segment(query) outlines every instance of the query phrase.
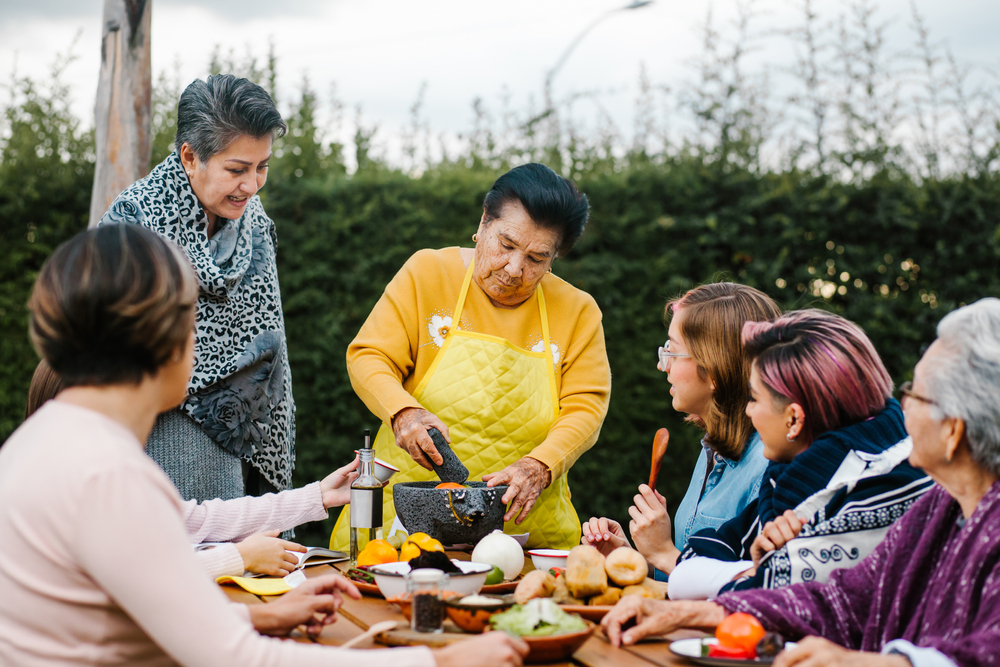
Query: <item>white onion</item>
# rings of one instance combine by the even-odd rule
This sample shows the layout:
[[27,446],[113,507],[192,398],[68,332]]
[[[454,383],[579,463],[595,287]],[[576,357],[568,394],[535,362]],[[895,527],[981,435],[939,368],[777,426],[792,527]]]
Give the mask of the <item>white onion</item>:
[[519,576],[524,566],[524,553],[519,543],[512,537],[497,529],[481,539],[474,549],[471,555],[471,561],[489,564],[499,568],[503,571],[505,580],[512,580]]

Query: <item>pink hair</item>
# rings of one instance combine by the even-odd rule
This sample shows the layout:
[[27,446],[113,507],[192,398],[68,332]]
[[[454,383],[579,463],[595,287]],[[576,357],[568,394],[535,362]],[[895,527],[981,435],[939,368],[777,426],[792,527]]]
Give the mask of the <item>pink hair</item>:
[[762,381],[772,393],[790,402],[799,404],[807,416],[802,435],[809,443],[824,432],[839,429],[864,420],[883,410],[892,392],[891,379],[873,345],[859,326],[837,315],[816,309],[809,309],[790,313],[772,322],[748,322],[743,326],[742,337],[747,355],[753,362]]

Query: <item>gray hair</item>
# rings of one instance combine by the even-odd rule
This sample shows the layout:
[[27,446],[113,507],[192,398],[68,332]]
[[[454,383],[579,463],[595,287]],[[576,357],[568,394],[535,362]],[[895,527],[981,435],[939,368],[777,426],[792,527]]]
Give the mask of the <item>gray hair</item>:
[[195,80],[183,92],[178,103],[176,145],[178,150],[187,142],[202,163],[225,149],[241,136],[278,138],[285,134],[287,127],[270,96],[263,88],[247,79],[228,74],[219,74],[208,77],[205,81]]
[[963,420],[972,458],[976,463],[993,474],[1000,474],[1000,298],[984,298],[971,305],[957,309],[942,319],[937,328],[938,339],[943,348],[942,356],[929,366],[928,391],[937,404],[931,406],[933,418],[955,417]]

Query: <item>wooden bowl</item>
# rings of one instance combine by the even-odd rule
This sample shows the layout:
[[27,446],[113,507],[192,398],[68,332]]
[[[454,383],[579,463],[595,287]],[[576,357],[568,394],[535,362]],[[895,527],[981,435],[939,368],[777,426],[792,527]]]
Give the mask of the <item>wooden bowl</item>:
[[496,604],[490,605],[463,604],[459,601],[463,598],[459,596],[446,600],[445,604],[448,617],[460,628],[466,632],[475,633],[483,632],[491,617],[495,614],[508,609],[514,605],[513,599],[496,597]]
[[587,629],[581,631],[541,637],[531,636],[521,637],[529,645],[530,651],[524,662],[529,663],[546,663],[566,660],[582,646],[590,637],[596,629],[596,625],[590,621],[585,621],[588,625]]

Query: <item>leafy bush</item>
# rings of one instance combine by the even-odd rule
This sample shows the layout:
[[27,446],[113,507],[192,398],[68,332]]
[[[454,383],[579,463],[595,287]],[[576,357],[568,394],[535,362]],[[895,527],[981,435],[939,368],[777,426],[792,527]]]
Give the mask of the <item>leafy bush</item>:
[[15,78],[11,83],[12,102],[3,109],[0,141],[0,284],[0,443],[23,421],[27,388],[38,360],[26,335],[26,302],[38,271],[57,245],[87,225],[93,176],[93,133],[80,131],[79,121],[70,113],[68,89],[59,82],[66,60],[56,62],[50,86],[46,86],[25,78]]

